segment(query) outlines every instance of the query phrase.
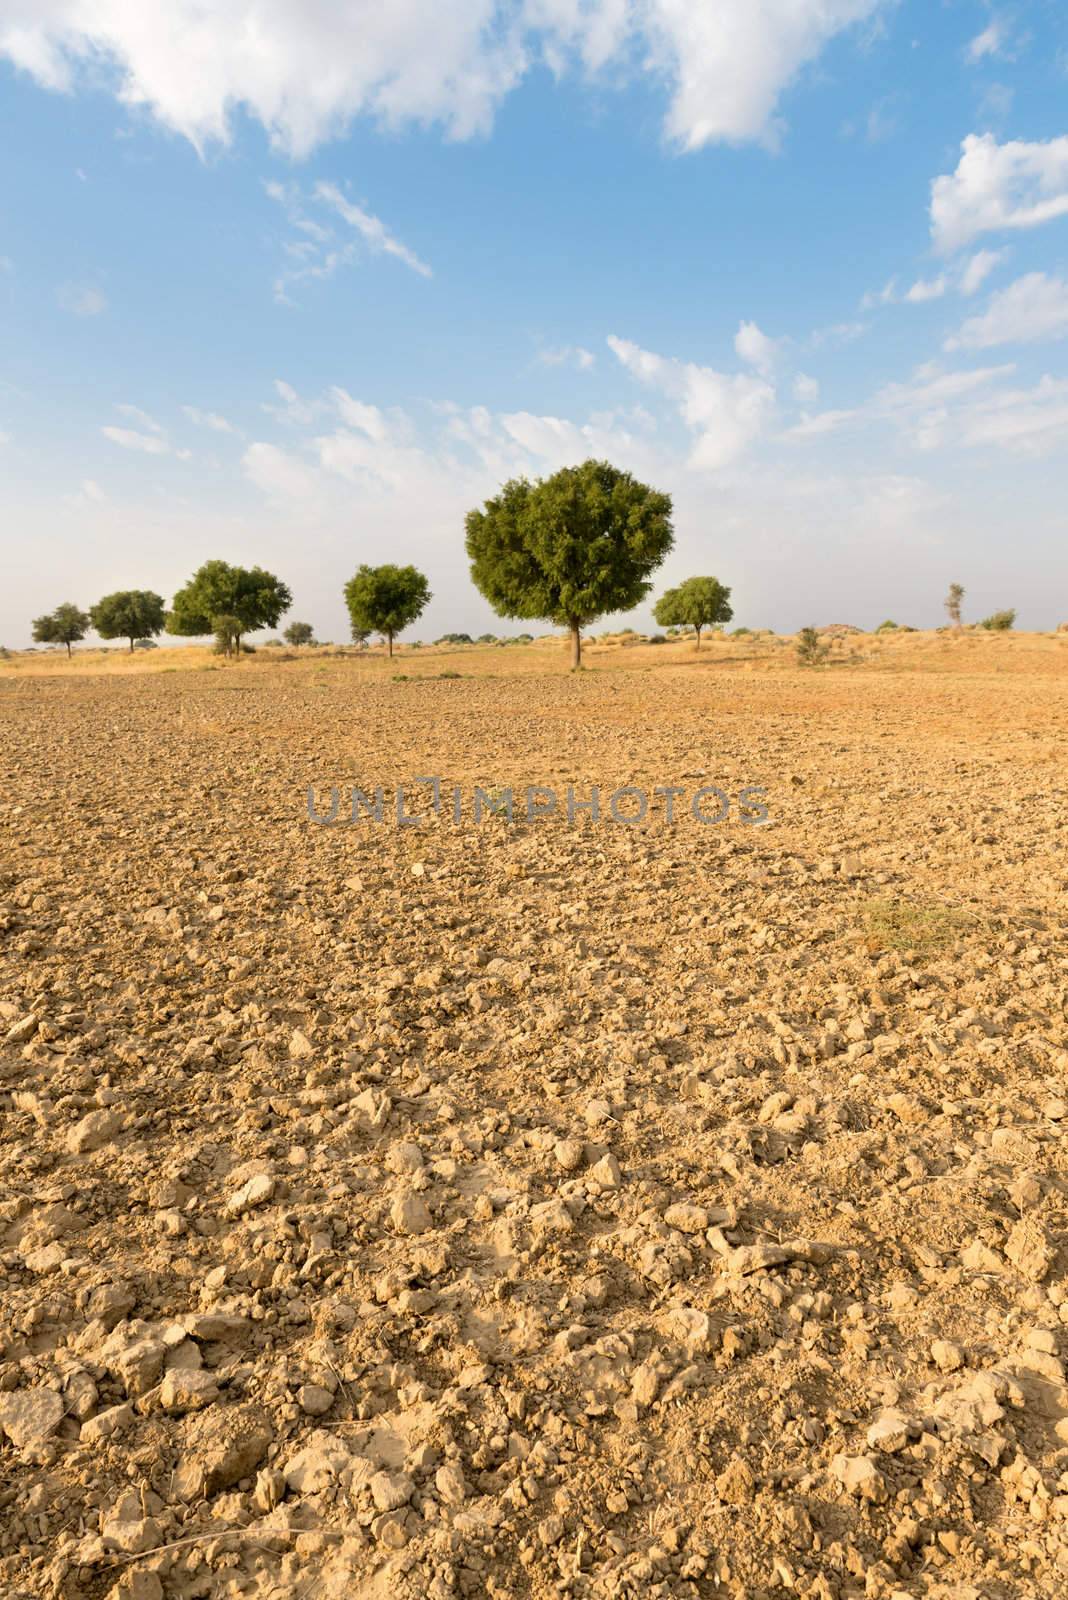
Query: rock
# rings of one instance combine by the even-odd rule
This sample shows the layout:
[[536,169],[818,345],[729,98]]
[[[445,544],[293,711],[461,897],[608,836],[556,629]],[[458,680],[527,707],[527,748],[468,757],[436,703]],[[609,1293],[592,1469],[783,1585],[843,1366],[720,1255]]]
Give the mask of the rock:
[[165,1411],[178,1414],[202,1409],[218,1398],[220,1392],[211,1374],[200,1369],[179,1367],[166,1372],[163,1377],[159,1393],[160,1404]]
[[89,1112],[68,1132],[66,1143],[68,1151],[74,1154],[82,1154],[94,1151],[109,1143],[122,1125],[122,1117],[114,1111],[102,1108]]
[[328,1389],[313,1383],[308,1383],[301,1386],[297,1393],[297,1403],[307,1415],[318,1417],[329,1411],[334,1401],[334,1394]]
[[566,1139],[557,1142],[554,1148],[554,1157],[561,1169],[567,1172],[572,1172],[578,1169],[584,1160],[585,1146],[583,1141],[579,1139]]
[[690,1357],[710,1353],[716,1341],[716,1330],[711,1318],[704,1312],[688,1306],[675,1306],[667,1309],[657,1320],[666,1337],[680,1344]]
[[64,1405],[61,1395],[52,1389],[41,1387],[0,1394],[0,1428],[15,1447],[21,1450],[34,1450],[46,1442],[56,1431],[64,1415]]
[[120,1577],[117,1583],[110,1593],[114,1600],[164,1600],[164,1591],[162,1583],[156,1573],[144,1568],[128,1568]]
[[290,1035],[289,1046],[289,1057],[294,1060],[306,1059],[314,1054],[314,1046],[302,1030],[294,1029]]
[[1034,1283],[1041,1282],[1048,1274],[1054,1262],[1056,1253],[1042,1229],[1030,1218],[1023,1218],[1014,1225],[1008,1237],[1005,1247],[1005,1256],[1025,1278]]
[[706,1208],[689,1202],[679,1202],[669,1206],[664,1213],[664,1220],[667,1226],[688,1234],[694,1235],[706,1232],[711,1221],[710,1215]]
[[226,1210],[232,1215],[239,1215],[263,1205],[273,1198],[276,1186],[276,1179],[270,1173],[258,1173],[249,1178],[227,1201]]
[[162,1527],[158,1520],[149,1516],[146,1518],[105,1520],[101,1530],[103,1546],[106,1551],[123,1553],[129,1555],[140,1554],[158,1547],[162,1541]]
[[746,1459],[737,1453],[732,1456],[726,1467],[715,1479],[715,1487],[720,1499],[729,1504],[739,1506],[748,1504],[753,1500],[756,1487],[756,1478]]
[[432,1217],[425,1203],[419,1195],[411,1191],[407,1191],[396,1196],[390,1208],[390,1219],[394,1228],[398,1233],[406,1235],[417,1235],[427,1231],[433,1226]]
[[82,1423],[80,1436],[81,1442],[90,1445],[99,1443],[115,1436],[132,1426],[136,1419],[133,1406],[129,1401],[106,1409]]
[[336,1436],[324,1430],[317,1430],[310,1437],[304,1447],[287,1460],[282,1468],[286,1486],[295,1493],[304,1494],[316,1493],[336,1483],[342,1472],[352,1465],[353,1457]]
[[887,1408],[879,1413],[867,1430],[866,1441],[870,1449],[876,1450],[886,1453],[896,1453],[907,1447],[911,1434],[910,1420],[900,1411],[894,1408]]
[[379,1471],[370,1479],[370,1489],[372,1498],[379,1511],[386,1512],[394,1511],[409,1501],[415,1489],[414,1481],[405,1474]]
[[846,1492],[858,1498],[874,1503],[884,1503],[890,1496],[887,1482],[872,1456],[851,1456],[840,1453],[834,1456],[830,1464],[831,1474]]
[[965,1356],[961,1347],[954,1343],[936,1339],[930,1346],[930,1357],[935,1366],[943,1373],[951,1373],[961,1368],[964,1364]]
[[224,1407],[214,1406],[191,1417],[186,1425],[185,1450],[172,1480],[172,1492],[176,1498],[186,1502],[214,1494],[254,1474],[261,1463],[273,1438],[273,1432],[266,1414],[254,1404]]
[[390,1147],[386,1157],[386,1167],[391,1172],[398,1175],[421,1173],[425,1167],[423,1154],[419,1146],[411,1142],[399,1141]]
[[1004,1268],[1004,1260],[995,1250],[977,1240],[961,1251],[961,1262],[968,1270],[983,1273],[1000,1273]]
[[435,1485],[438,1494],[445,1505],[458,1505],[467,1497],[468,1487],[461,1468],[452,1462],[439,1467],[435,1475]]
[[588,1177],[606,1190],[616,1190],[622,1185],[622,1173],[616,1158],[609,1152],[589,1169]]

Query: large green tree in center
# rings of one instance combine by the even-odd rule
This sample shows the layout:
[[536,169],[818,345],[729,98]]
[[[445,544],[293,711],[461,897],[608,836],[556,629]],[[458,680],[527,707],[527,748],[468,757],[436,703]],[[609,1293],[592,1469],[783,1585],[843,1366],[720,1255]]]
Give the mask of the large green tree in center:
[[501,616],[548,621],[570,631],[573,669],[581,665],[581,629],[602,615],[631,609],[649,593],[651,574],[672,548],[671,499],[607,462],[590,460],[533,483],[523,478],[511,480],[481,508],[466,517],[466,544],[474,584]]
[[186,585],[176,593],[166,621],[167,633],[180,636],[201,636],[215,632],[220,619],[224,619],[233,635],[236,652],[240,654],[242,633],[274,626],[293,601],[289,588],[276,577],[257,566],[249,569],[233,566],[221,560],[210,560],[201,566]]
[[392,658],[394,636],[408,627],[420,616],[432,597],[426,577],[416,567],[387,564],[375,567],[363,563],[343,588],[355,642],[361,642],[372,632],[380,633],[387,640],[388,654]]

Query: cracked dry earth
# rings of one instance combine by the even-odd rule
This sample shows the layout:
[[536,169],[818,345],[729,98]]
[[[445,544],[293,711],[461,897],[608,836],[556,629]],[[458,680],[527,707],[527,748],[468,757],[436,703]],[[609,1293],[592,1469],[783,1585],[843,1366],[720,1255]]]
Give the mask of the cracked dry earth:
[[[510,673],[500,658],[459,681],[406,681],[351,659],[132,675],[4,678],[0,929],[0,1593],[63,1600],[450,1600],[454,1597],[858,1597],[1007,1600],[1068,1590],[1068,1087],[1065,734],[1067,651],[1003,672],[974,652],[953,672],[763,670],[703,663]],[[565,822],[316,826],[306,818],[306,783],[374,786],[429,773],[470,784],[766,786],[770,824]]]

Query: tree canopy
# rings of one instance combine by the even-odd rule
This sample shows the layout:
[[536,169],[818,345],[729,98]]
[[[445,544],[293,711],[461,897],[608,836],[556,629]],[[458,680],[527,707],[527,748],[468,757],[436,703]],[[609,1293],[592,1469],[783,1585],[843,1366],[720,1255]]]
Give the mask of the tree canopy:
[[571,631],[573,667],[581,665],[581,629],[602,615],[632,608],[648,594],[651,574],[672,548],[671,500],[606,461],[590,460],[541,480],[514,479],[466,518],[466,544],[474,584],[502,617],[545,620]]
[[293,646],[311,645],[314,641],[314,630],[312,625],[306,622],[298,621],[293,621],[285,628],[283,636],[287,643]]
[[161,633],[165,623],[164,599],[152,591],[119,591],[104,597],[91,608],[90,617],[93,628],[104,639],[125,638],[129,640],[131,653],[137,640],[150,638]]
[[387,640],[388,652],[392,657],[394,637],[418,618],[432,597],[426,577],[413,566],[382,565],[374,568],[363,563],[345,586],[344,592],[354,640],[373,632],[381,634]]
[[666,591],[657,602],[653,614],[659,625],[692,626],[696,632],[699,649],[701,629],[729,622],[733,617],[733,611],[729,602],[731,590],[712,576],[695,576]]
[[168,633],[181,636],[198,636],[214,633],[220,617],[237,623],[236,647],[239,652],[241,634],[265,627],[274,627],[293,601],[290,591],[277,577],[257,566],[249,569],[233,566],[221,560],[210,560],[201,566],[186,585],[176,593],[165,623]]
[[33,620],[32,635],[35,642],[65,644],[70,657],[72,643],[83,639],[90,625],[90,616],[73,603],[61,603],[53,612]]

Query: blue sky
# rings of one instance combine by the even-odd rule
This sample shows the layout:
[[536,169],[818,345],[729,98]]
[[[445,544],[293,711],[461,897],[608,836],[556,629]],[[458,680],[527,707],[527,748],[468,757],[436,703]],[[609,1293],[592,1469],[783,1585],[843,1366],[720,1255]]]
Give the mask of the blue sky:
[[1053,0],[1010,5],[899,0],[528,0],[396,0],[388,9],[359,0],[158,0],[147,15],[137,0],[3,0],[0,4],[0,532],[4,556],[0,642],[27,644],[30,618],[69,598],[86,605],[117,586],[173,591],[208,556],[270,566],[293,588],[294,612],[325,637],[346,637],[341,585],[360,561],[413,560],[427,571],[436,598],[415,633],[505,628],[470,586],[462,541],[463,514],[516,472],[535,476],[594,453],[631,468],[675,496],[677,544],[657,587],[705,571],[733,586],[736,621],[785,629],[828,621],[937,623],[949,581],[966,585],[965,616],[1015,604],[1022,627],[1048,628],[1068,616],[1065,514],[1068,480],[1068,12]]

